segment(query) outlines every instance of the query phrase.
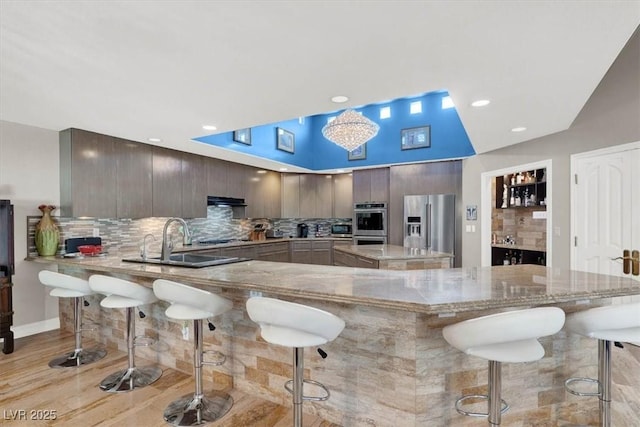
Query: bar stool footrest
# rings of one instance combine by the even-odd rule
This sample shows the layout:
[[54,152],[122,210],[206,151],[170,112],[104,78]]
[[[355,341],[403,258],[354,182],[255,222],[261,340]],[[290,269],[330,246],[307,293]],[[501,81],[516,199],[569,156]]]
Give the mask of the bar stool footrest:
[[148,336],[140,335],[141,336],[136,336],[134,339],[134,346],[139,347],[148,347],[156,343],[158,341],[157,340]]
[[[482,413],[466,411],[460,408],[463,402],[468,399],[477,399],[488,400],[488,395],[466,395],[457,399],[455,403],[455,408],[458,413],[462,415],[476,417],[488,417],[488,413]],[[501,413],[505,413],[510,407],[504,399],[501,399],[502,406]]]
[[[325,401],[329,399],[330,395],[328,388],[321,383],[313,380],[304,379],[302,384],[306,383],[314,385],[321,388],[326,394],[323,396],[302,396],[302,399],[308,401]],[[293,394],[293,387],[292,389],[293,380],[290,380],[285,383],[284,387],[289,393]]]
[[[597,379],[580,377],[573,377],[565,380],[565,389],[570,393],[579,396],[601,396],[600,385],[599,381]],[[571,384],[575,382],[582,382],[593,383],[597,384],[598,388],[598,392],[580,392],[575,390],[570,387],[570,383]]]
[[[226,355],[218,351],[214,350],[210,350],[206,351],[203,351],[203,357],[202,364],[204,365],[215,366],[219,366],[225,363],[226,361]],[[210,356],[208,355],[213,355],[219,359],[220,360],[209,361],[205,361],[204,358],[205,355]]]

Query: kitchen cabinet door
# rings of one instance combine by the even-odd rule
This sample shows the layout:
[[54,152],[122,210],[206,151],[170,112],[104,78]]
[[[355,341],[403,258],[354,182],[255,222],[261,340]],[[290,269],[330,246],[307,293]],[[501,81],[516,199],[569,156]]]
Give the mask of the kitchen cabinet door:
[[206,158],[205,162],[207,173],[207,196],[217,196],[226,197],[230,195],[228,188],[228,173],[229,163],[223,160],[211,158]]
[[281,181],[279,172],[269,171],[263,175],[262,195],[263,200],[264,210],[263,216],[267,218],[279,218],[282,216],[281,209]]
[[252,259],[256,259],[256,249],[251,245],[243,245],[231,247],[221,248],[221,255],[233,257],[242,257]]
[[117,172],[114,142],[115,138],[108,136],[77,129],[68,129],[60,132],[60,151],[61,215],[67,217],[76,217],[83,216],[105,218],[116,218],[116,178]]
[[247,199],[248,175],[249,167],[238,163],[228,162],[227,183],[228,192],[230,197]]
[[368,169],[364,170],[359,170],[353,171],[352,177],[353,187],[353,192],[352,194],[354,203],[359,203],[364,202],[371,201],[371,170]]
[[353,180],[350,174],[333,175],[333,218],[353,218]]
[[115,146],[117,175],[116,176],[116,218],[144,218],[153,216],[152,208],[153,155],[151,146],[122,139],[115,139]]
[[390,178],[389,168],[377,168],[375,169],[359,170],[353,172],[353,202],[357,203],[373,201],[378,202],[389,202],[389,176]]
[[371,194],[370,192],[371,201],[385,202],[389,202],[389,168],[380,168],[376,169],[372,169],[370,177],[371,180],[370,187]]
[[332,246],[331,241],[327,240],[321,241],[312,241],[312,263],[319,265],[332,265]]
[[282,218],[300,218],[300,176],[297,174],[281,174],[282,190]]
[[153,147],[153,184],[152,197],[153,201],[152,206],[153,216],[160,217],[180,217],[182,213],[182,157],[180,152],[159,147]]
[[316,186],[317,182],[315,174],[300,174],[299,177],[300,187],[299,210],[301,218],[317,218],[316,195]]
[[182,196],[182,212],[181,216],[184,218],[206,218],[207,214],[207,171],[204,157],[198,155],[187,153],[182,153],[181,172]]
[[310,241],[291,241],[291,263],[300,263],[311,264],[313,263],[312,246]]
[[259,260],[277,262],[289,262],[289,242],[276,242],[274,243],[267,243],[256,246],[256,257],[255,259]]
[[316,201],[315,218],[331,218],[333,215],[333,184],[331,175],[314,175],[316,193],[315,191]]

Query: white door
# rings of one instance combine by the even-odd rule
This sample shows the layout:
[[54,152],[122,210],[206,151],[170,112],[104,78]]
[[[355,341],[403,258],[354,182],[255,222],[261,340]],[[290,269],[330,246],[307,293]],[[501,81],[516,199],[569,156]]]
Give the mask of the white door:
[[572,156],[572,169],[574,173],[572,227],[574,234],[572,261],[572,268],[578,270],[620,276],[628,276],[640,281],[640,276],[625,275],[622,260],[614,258],[622,257],[624,250],[640,250],[640,142]]

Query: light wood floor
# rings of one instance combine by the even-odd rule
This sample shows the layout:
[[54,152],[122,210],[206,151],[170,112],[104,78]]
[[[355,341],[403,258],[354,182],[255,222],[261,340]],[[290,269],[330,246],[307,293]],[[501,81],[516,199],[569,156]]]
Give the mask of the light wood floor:
[[[0,426],[116,426],[167,426],[162,417],[163,410],[174,399],[193,392],[193,376],[163,366],[163,375],[156,383],[129,393],[114,394],[101,391],[97,385],[104,377],[128,364],[126,353],[110,349],[105,358],[93,364],[77,369],[52,369],[47,366],[49,360],[68,351],[74,347],[73,335],[65,332],[53,331],[16,340],[14,353],[7,355],[0,353]],[[624,426],[640,426],[640,348],[626,345],[624,350],[614,348],[613,361],[613,392],[618,410],[623,410],[625,420],[635,420]],[[292,425],[292,412],[288,408],[233,390],[234,405],[230,412],[218,422],[209,425],[213,427],[288,427]],[[538,426],[597,426],[597,407],[597,402],[593,407],[594,412],[579,424],[553,421],[540,419],[536,422],[517,421],[517,425]],[[339,426],[305,413],[304,422],[305,427],[335,427]],[[41,415],[55,411],[55,420],[39,421],[31,419],[32,411],[42,410]],[[465,425],[486,425],[486,420],[461,417],[460,422]],[[13,420],[24,409],[27,420]],[[213,384],[204,383],[205,391],[213,388]]]
[[[57,331],[53,331],[15,340],[15,352],[7,355],[0,353],[0,426],[79,426],[134,426],[138,427],[167,426],[162,416],[165,407],[175,399],[194,391],[193,376],[163,366],[163,375],[159,380],[149,386],[127,393],[107,393],[100,390],[97,386],[103,378],[127,365],[127,353],[109,349],[106,357],[99,361],[80,368],[52,369],[47,366],[49,360],[74,348],[73,334]],[[275,427],[288,427],[292,425],[292,411],[282,406],[232,390],[234,405],[229,413],[219,421],[208,425],[218,427],[244,426]],[[305,413],[304,427],[330,427],[335,425]],[[55,420],[37,421],[31,417],[51,415],[51,411],[55,411]],[[213,384],[204,383],[204,391],[213,388]],[[22,416],[19,410],[24,410],[26,418],[13,420]],[[91,343],[86,341],[85,347],[89,347]],[[145,365],[144,361],[140,361],[141,366]]]

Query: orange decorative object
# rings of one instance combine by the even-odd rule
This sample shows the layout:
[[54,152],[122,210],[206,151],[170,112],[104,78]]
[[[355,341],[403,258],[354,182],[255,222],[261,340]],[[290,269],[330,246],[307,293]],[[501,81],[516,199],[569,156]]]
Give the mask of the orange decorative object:
[[101,253],[102,251],[102,246],[98,245],[81,245],[77,247],[79,251],[80,252],[85,255],[96,255]]

